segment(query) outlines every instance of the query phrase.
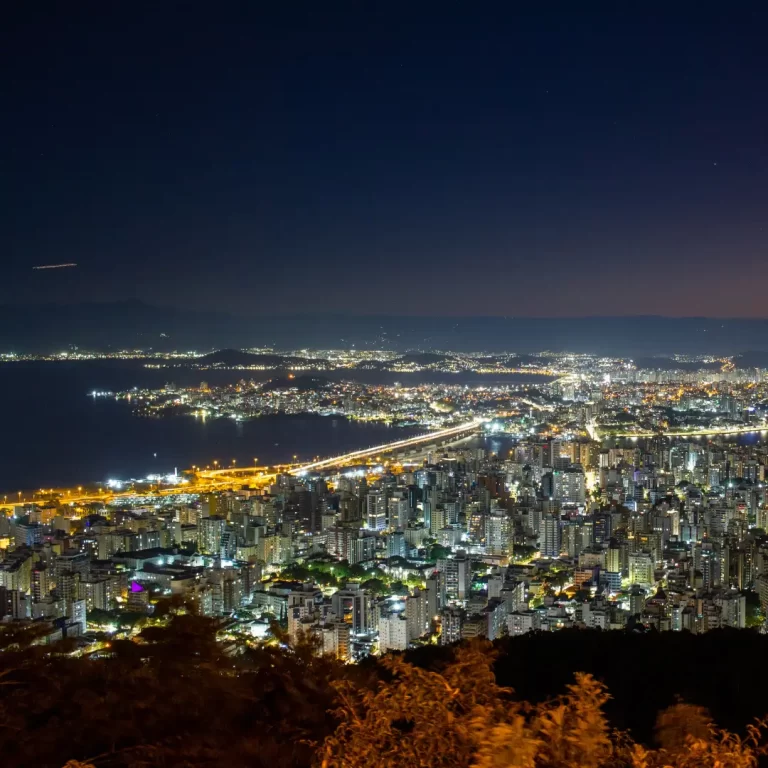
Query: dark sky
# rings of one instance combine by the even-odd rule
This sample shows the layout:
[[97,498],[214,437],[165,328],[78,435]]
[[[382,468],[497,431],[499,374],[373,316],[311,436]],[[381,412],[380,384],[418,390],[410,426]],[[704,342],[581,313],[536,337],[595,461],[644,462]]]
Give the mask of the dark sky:
[[[206,2],[35,3],[18,1],[5,10],[0,33],[0,259],[0,301],[140,299],[154,303],[251,313],[310,311],[438,315],[553,315],[638,314],[764,316],[768,271],[768,13],[765,3],[623,3]],[[77,262],[70,270],[31,271],[34,264]]]

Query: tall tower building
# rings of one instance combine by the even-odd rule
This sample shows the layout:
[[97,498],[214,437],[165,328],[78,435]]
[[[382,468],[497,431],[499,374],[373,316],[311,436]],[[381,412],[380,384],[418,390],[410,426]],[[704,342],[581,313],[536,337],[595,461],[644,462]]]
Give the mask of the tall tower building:
[[539,549],[542,557],[551,558],[555,558],[559,557],[561,549],[561,532],[559,516],[549,513],[545,513],[541,518],[539,537]]

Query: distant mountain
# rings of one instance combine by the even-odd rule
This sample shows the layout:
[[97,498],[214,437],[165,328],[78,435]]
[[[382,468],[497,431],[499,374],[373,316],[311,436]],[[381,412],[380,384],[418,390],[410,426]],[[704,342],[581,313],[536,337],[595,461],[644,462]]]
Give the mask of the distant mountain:
[[137,301],[54,305],[0,306],[0,352],[37,352],[46,353],[66,350],[74,345],[84,349],[113,350],[121,349],[190,350],[208,349],[225,346],[250,346],[255,321],[248,324],[225,313],[214,313],[153,306]]
[[110,349],[203,350],[227,348],[269,347],[286,350],[303,348],[388,349],[405,353],[445,351],[511,352],[523,355],[544,350],[581,352],[640,357],[667,356],[676,353],[699,354],[735,354],[748,349],[754,355],[768,352],[768,319],[671,318],[654,316],[563,318],[481,317],[411,317],[299,314],[243,318],[226,312],[210,312],[154,306],[135,301],[112,303],[22,305],[0,305],[0,352],[57,352],[74,345],[89,349]]

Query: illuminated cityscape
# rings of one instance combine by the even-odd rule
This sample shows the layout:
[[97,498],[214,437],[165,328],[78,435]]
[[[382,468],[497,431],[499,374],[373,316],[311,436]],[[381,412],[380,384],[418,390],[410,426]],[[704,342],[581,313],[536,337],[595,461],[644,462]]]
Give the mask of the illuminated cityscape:
[[767,4],[419,3],[218,2],[6,3],[3,25],[0,318],[0,768],[760,768],[768,765],[768,665],[768,437]]
[[[343,661],[418,645],[576,627],[624,630],[629,627],[699,633],[722,627],[762,626],[768,602],[768,504],[765,469],[768,459],[768,381],[762,369],[740,367],[738,358],[668,359],[661,368],[640,368],[630,359],[541,353],[533,370],[542,383],[492,383],[450,383],[450,375],[475,357],[440,353],[419,360],[449,377],[446,384],[367,384],[348,377],[335,380],[287,369],[277,378],[231,384],[89,393],[91,397],[116,399],[141,417],[253,420],[267,414],[314,414],[420,428],[419,434],[337,456],[293,456],[293,463],[240,465],[216,460],[163,477],[105,479],[100,488],[43,489],[4,496],[8,516],[0,519],[4,555],[0,575],[8,619],[52,621],[49,642],[66,635],[87,653],[110,637],[131,636],[136,628],[125,620],[138,613],[152,622],[157,603],[175,597],[220,620],[222,637],[265,643],[280,625],[295,642],[306,635]],[[382,353],[365,355],[398,373],[415,358]],[[348,352],[303,352],[306,360],[355,360]],[[484,356],[481,370],[495,370],[511,359]]]

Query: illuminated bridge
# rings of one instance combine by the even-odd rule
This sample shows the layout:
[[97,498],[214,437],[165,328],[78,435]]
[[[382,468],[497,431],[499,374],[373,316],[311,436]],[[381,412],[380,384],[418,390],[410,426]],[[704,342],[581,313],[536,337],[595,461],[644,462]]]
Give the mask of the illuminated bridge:
[[197,470],[197,477],[205,481],[245,481],[271,481],[279,470],[295,476],[311,471],[343,467],[395,452],[399,453],[431,444],[439,444],[461,439],[478,431],[484,420],[475,420],[460,425],[380,445],[354,451],[341,455],[314,461],[306,464],[290,464],[274,466],[270,472],[268,468],[258,467],[230,467],[212,470]]
[[130,490],[118,491],[106,488],[48,489],[0,497],[0,509],[11,510],[15,505],[27,503],[43,504],[50,501],[66,504],[79,505],[96,502],[107,504],[129,498],[170,495],[180,493],[197,494],[226,489],[247,484],[252,488],[271,484],[279,472],[297,475],[310,471],[345,467],[387,454],[396,453],[401,454],[410,450],[431,445],[440,445],[467,437],[479,430],[483,420],[474,420],[457,426],[355,451],[338,456],[314,461],[307,464],[282,464],[269,467],[257,466],[217,468],[212,470],[194,468],[192,482],[176,485],[169,485],[145,490]]
[[422,435],[353,452],[340,456],[317,461],[292,469],[291,474],[300,474],[305,472],[342,466],[379,456],[384,453],[397,452],[409,449],[427,443],[441,443],[462,438],[477,431],[485,420],[476,420],[459,426]]

